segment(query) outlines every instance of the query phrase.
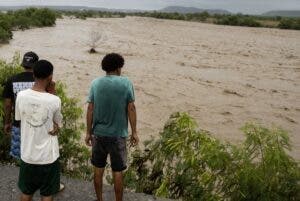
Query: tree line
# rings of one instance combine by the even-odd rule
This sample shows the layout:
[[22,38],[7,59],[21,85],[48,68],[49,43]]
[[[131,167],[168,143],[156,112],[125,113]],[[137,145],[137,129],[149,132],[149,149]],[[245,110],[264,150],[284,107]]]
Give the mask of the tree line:
[[242,26],[253,27],[264,27],[286,29],[300,30],[300,18],[274,17],[268,17],[237,14],[232,15],[224,14],[209,14],[208,12],[196,13],[189,13],[185,14],[179,13],[149,12],[137,12],[133,13],[121,12],[99,11],[86,10],[80,11],[56,11],[45,8],[29,8],[20,10],[0,12],[0,43],[7,43],[13,36],[12,30],[23,30],[35,27],[55,26],[56,19],[62,17],[63,15],[68,16],[72,16],[79,19],[94,18],[120,18],[128,16],[132,16],[149,17],[161,19],[179,20],[199,22],[219,24],[220,25]]
[[0,43],[5,43],[9,42],[10,39],[12,39],[13,35],[12,31],[17,30],[23,30],[28,29],[32,27],[40,27],[51,26],[55,25],[56,20],[57,16],[56,12],[46,8],[36,9],[38,8],[28,8],[28,9],[13,11],[9,11],[0,13]]
[[160,19],[180,20],[189,21],[199,22],[212,23],[222,25],[240,26],[253,27],[263,27],[272,28],[289,29],[300,30],[300,18],[293,18],[276,16],[276,17],[259,16],[238,14],[209,14],[208,12],[196,13],[185,13],[187,14],[178,13],[152,12],[137,12],[131,13],[119,12],[97,11],[87,10],[82,11],[59,11],[60,14],[69,16],[73,16],[80,19],[93,18],[105,18],[122,17],[131,16],[150,17]]

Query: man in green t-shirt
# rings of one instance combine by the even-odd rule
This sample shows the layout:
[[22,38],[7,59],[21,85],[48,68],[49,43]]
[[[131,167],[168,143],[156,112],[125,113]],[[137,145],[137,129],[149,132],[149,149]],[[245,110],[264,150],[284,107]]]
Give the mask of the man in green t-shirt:
[[132,133],[130,140],[132,146],[136,146],[139,142],[136,129],[136,109],[134,103],[135,99],[133,86],[131,82],[128,78],[121,76],[121,69],[124,65],[124,60],[122,56],[115,53],[110,54],[106,55],[102,61],[102,69],[106,72],[106,76],[100,77],[96,79],[92,82],[88,99],[87,120],[87,131],[85,140],[87,145],[92,147],[92,157],[91,161],[94,166],[94,185],[98,201],[103,201],[102,196],[102,181],[108,155],[110,155],[111,166],[113,173],[116,201],[123,201],[123,172],[127,167],[127,157],[126,140],[128,136],[128,118],[130,122]]

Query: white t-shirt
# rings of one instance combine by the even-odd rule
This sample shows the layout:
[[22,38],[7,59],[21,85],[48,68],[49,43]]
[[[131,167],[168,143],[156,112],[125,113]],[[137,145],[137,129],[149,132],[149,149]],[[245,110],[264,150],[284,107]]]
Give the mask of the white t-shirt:
[[31,164],[50,164],[54,162],[58,159],[59,155],[59,149],[58,140],[57,136],[53,136],[48,133],[53,130],[54,122],[58,124],[61,128],[62,117],[61,110],[61,102],[60,98],[54,95],[47,93],[38,92],[31,89],[29,89],[19,92],[16,100],[15,113],[15,120],[21,120],[21,159],[25,162]]

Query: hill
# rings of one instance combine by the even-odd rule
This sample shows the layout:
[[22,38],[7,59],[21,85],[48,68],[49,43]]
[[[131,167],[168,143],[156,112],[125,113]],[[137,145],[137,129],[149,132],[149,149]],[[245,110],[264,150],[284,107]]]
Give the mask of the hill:
[[171,6],[164,8],[158,11],[165,12],[169,12],[186,13],[197,13],[208,12],[210,14],[230,14],[230,12],[226,10],[218,9],[202,9],[194,7],[188,7],[174,6]]
[[290,17],[300,17],[300,10],[273,10],[275,11],[271,11],[261,14],[264,16],[275,16]]
[[64,11],[79,11],[88,10],[97,11],[116,12],[128,12],[126,13],[133,12],[142,12],[142,10],[128,9],[112,9],[97,7],[78,6],[45,6],[33,5],[30,5],[26,6],[0,6],[0,11],[14,10],[25,9],[31,7],[41,8],[45,8],[45,7],[53,10]]
[[[118,12],[124,12],[128,13],[139,12],[144,12],[147,10],[127,9],[112,9],[96,7],[76,6],[43,6],[33,5],[30,5],[26,6],[0,6],[0,10],[4,11],[11,10],[15,10],[24,9],[30,7],[35,7],[39,8],[46,7],[50,9],[56,10],[71,11],[90,10],[97,11]],[[174,6],[170,6],[157,11],[162,12],[171,13],[175,12],[184,14],[185,13],[198,13],[207,12],[210,14],[230,14],[230,12],[225,10],[219,9],[202,9],[194,7],[186,7]]]

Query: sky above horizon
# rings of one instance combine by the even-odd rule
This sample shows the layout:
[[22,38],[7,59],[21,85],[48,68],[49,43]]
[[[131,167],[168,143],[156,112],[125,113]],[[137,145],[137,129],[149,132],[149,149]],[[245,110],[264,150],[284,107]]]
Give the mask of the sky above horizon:
[[189,6],[201,8],[206,9],[224,9],[235,13],[239,12],[251,14],[260,14],[267,11],[274,10],[300,10],[300,0],[0,0],[0,6],[9,6],[32,5],[39,5],[78,6],[101,7],[105,8],[128,9],[136,9],[151,10],[155,10],[163,8],[167,6]]

